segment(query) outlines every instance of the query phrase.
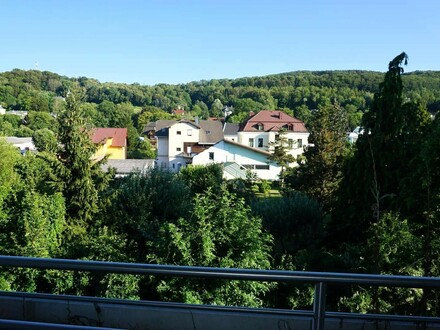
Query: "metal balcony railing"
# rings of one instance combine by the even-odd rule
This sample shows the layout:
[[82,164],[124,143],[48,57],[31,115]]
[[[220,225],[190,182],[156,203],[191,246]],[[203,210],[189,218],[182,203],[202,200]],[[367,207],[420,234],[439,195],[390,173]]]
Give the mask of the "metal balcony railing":
[[[383,287],[402,287],[432,289],[440,289],[440,278],[404,276],[378,275],[364,274],[293,271],[264,270],[221,268],[182,266],[114,262],[37,258],[9,256],[0,256],[0,267],[13,267],[80,271],[165,276],[221,279],[232,280],[280,282],[293,282],[314,284],[315,288],[313,307],[312,311],[299,311],[298,315],[309,316],[313,317],[313,330],[323,330],[325,318],[365,319],[370,320],[433,323],[440,323],[440,318],[433,317],[374,314],[363,314],[331,312],[326,311],[326,289],[328,284],[349,285],[359,285]],[[295,313],[298,311],[288,311],[282,310],[283,313]]]

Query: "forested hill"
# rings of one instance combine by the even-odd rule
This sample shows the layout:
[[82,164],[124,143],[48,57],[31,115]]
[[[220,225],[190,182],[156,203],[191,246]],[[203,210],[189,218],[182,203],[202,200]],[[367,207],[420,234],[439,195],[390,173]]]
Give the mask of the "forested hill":
[[[316,109],[322,104],[336,101],[348,112],[352,126],[356,123],[362,114],[370,105],[372,98],[384,76],[384,73],[368,71],[300,71],[257,77],[250,77],[234,79],[206,80],[175,85],[161,84],[150,86],[137,84],[105,83],[86,77],[72,78],[45,71],[32,70],[28,71],[16,69],[12,71],[0,73],[0,105],[9,110],[53,111],[55,96],[63,96],[73,83],[78,82],[86,91],[86,102],[99,104],[107,100],[115,104],[128,103],[146,110],[152,107],[159,108],[168,112],[175,108],[184,108],[189,115],[202,117],[221,116],[221,110],[225,106],[233,107],[232,121],[240,121],[251,111],[257,111],[263,109],[283,109],[306,121],[311,109]],[[404,93],[407,98],[425,103],[430,112],[434,113],[440,110],[440,71],[418,71],[403,74]]]

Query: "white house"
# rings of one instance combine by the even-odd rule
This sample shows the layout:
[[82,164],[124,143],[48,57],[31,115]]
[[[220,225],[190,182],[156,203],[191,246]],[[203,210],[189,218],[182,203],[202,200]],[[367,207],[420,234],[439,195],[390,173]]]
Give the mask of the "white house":
[[278,180],[279,178],[280,168],[277,163],[269,160],[268,158],[271,154],[267,151],[261,150],[243,145],[236,142],[224,139],[213,146],[199,153],[192,158],[192,165],[205,165],[215,163],[220,163],[224,165],[224,177],[227,179],[231,179],[239,177],[244,178],[247,170],[249,170],[257,174],[260,179],[271,180]]
[[303,146],[308,144],[309,133],[302,121],[284,113],[284,112],[276,110],[264,110],[252,115],[246,121],[241,124],[238,133],[238,143],[269,152],[273,150],[270,144],[271,143],[275,142],[277,133],[278,134],[282,128],[286,131],[285,136],[289,144],[289,149],[288,153],[295,157],[300,156],[303,152]]
[[192,159],[195,155],[212,146],[223,139],[223,135],[221,123],[216,121],[201,121],[198,123],[183,120],[178,122],[173,122],[157,131],[155,133],[157,140],[157,151],[158,149],[157,164],[160,167],[167,168],[173,171],[177,171],[188,164],[192,163]]
[[176,172],[181,168],[190,164],[199,165],[204,165],[212,163],[224,163],[225,178],[243,177],[248,169],[255,172],[259,178],[269,180],[278,180],[281,167],[276,163],[268,159],[274,147],[270,143],[275,141],[280,130],[285,130],[286,137],[289,144],[289,153],[295,157],[303,154],[303,146],[308,144],[308,138],[309,134],[303,122],[280,111],[261,111],[240,124],[227,123],[222,127],[221,122],[209,120],[193,122],[184,120],[167,122],[162,121],[150,126],[149,132],[154,130],[157,141],[157,166]]

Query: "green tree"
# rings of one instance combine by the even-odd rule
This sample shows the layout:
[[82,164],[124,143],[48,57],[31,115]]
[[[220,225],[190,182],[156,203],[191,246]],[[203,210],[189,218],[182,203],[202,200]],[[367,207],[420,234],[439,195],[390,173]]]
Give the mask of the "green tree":
[[275,141],[268,143],[269,149],[272,150],[272,154],[268,158],[269,160],[274,161],[282,168],[279,175],[281,182],[284,182],[285,171],[287,167],[289,167],[291,163],[295,162],[295,157],[288,153],[289,149],[289,144],[288,140],[286,136],[288,130],[282,128],[275,134]]
[[6,142],[4,138],[0,138],[0,205],[0,221],[4,221],[8,218],[7,214],[8,210],[4,203],[13,191],[15,186],[19,183],[19,177],[14,169],[14,168],[20,159],[20,154],[16,148]]
[[44,151],[55,152],[57,148],[57,143],[56,134],[51,130],[47,128],[43,128],[35,131],[32,136],[33,140],[33,142],[38,151]]
[[170,172],[158,168],[154,168],[142,173],[131,173],[128,177],[117,180],[112,188],[115,197],[106,213],[106,225],[114,231],[119,233],[128,235],[129,240],[128,244],[132,247],[127,253],[133,256],[137,262],[145,262],[147,253],[151,253],[150,249],[156,245],[160,224],[170,222],[176,222],[179,217],[185,216],[189,206],[188,199],[190,198],[188,186],[181,178]]
[[[403,52],[389,63],[389,69],[380,85],[370,109],[363,117],[363,126],[366,133],[362,134],[357,141],[354,155],[347,163],[344,173],[344,178],[341,182],[341,189],[339,195],[339,205],[333,218],[336,231],[341,234],[340,239],[355,238],[359,241],[360,235],[364,234],[372,222],[376,222],[380,217],[381,212],[396,209],[401,202],[402,183],[413,170],[409,165],[416,156],[418,148],[409,147],[420,143],[426,126],[430,122],[427,112],[412,103],[407,102],[403,97],[402,75],[403,71],[401,64],[406,63],[407,57]],[[337,223],[336,219],[340,219],[341,223]],[[415,116],[415,112],[420,114]]]
[[342,178],[342,170],[348,150],[346,134],[347,128],[347,117],[344,111],[338,104],[321,106],[314,114],[309,126],[310,135],[308,139],[310,145],[304,153],[305,160],[300,162],[291,175],[286,178],[286,183],[296,189],[304,192],[321,203],[327,211],[332,209],[336,193]]
[[96,150],[96,148],[91,139],[90,127],[83,116],[80,105],[80,93],[76,90],[72,90],[68,95],[66,99],[66,108],[58,117],[59,129],[57,135],[57,141],[58,141],[56,153],[46,153],[41,156],[48,161],[54,172],[54,181],[63,195],[66,201],[66,213],[70,236],[79,238],[82,234],[86,233],[88,228],[92,222],[94,215],[98,213],[100,204],[100,194],[107,186],[110,177],[100,169],[100,165],[105,159],[101,161],[95,162],[91,159]]
[[28,127],[34,131],[40,129],[46,128],[50,129],[55,132],[57,128],[57,121],[50,113],[46,112],[29,111],[25,119],[25,121]]
[[211,116],[218,118],[221,118],[222,116],[222,112],[223,106],[222,102],[218,99],[215,99],[211,106],[210,112]]
[[[162,228],[162,237],[161,250],[158,254],[151,256],[152,260],[162,263],[214,267],[266,269],[270,268],[269,256],[272,237],[263,230],[261,219],[252,215],[250,209],[245,203],[243,199],[238,199],[227,191],[226,187],[222,186],[219,191],[208,189],[205,193],[195,195],[193,209],[189,217],[182,218],[176,223],[165,223]],[[183,301],[182,302],[224,305],[259,306],[263,305],[262,295],[269,291],[271,285],[267,283],[243,281],[201,281],[181,279],[162,280],[158,288],[164,300]]]
[[212,164],[204,166],[202,165],[193,166],[189,166],[185,167],[180,170],[179,174],[182,178],[188,185],[193,193],[194,194],[206,192],[205,191],[210,188],[213,189],[219,189],[223,181],[223,170],[221,164]]

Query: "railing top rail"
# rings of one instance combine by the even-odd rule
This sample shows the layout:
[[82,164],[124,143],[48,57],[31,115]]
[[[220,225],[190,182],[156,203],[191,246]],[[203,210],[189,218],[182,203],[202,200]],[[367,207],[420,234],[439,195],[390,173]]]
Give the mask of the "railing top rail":
[[219,268],[194,266],[183,266],[116,262],[62,259],[53,259],[15,256],[4,256],[0,255],[0,266],[7,267],[17,267],[43,269],[49,269],[117,273],[187,277],[261,281],[280,282],[324,283],[333,284],[353,284],[377,286],[421,288],[440,288],[440,278],[391,275],[383,275],[348,273],[311,272],[303,271],[260,270],[254,269]]

